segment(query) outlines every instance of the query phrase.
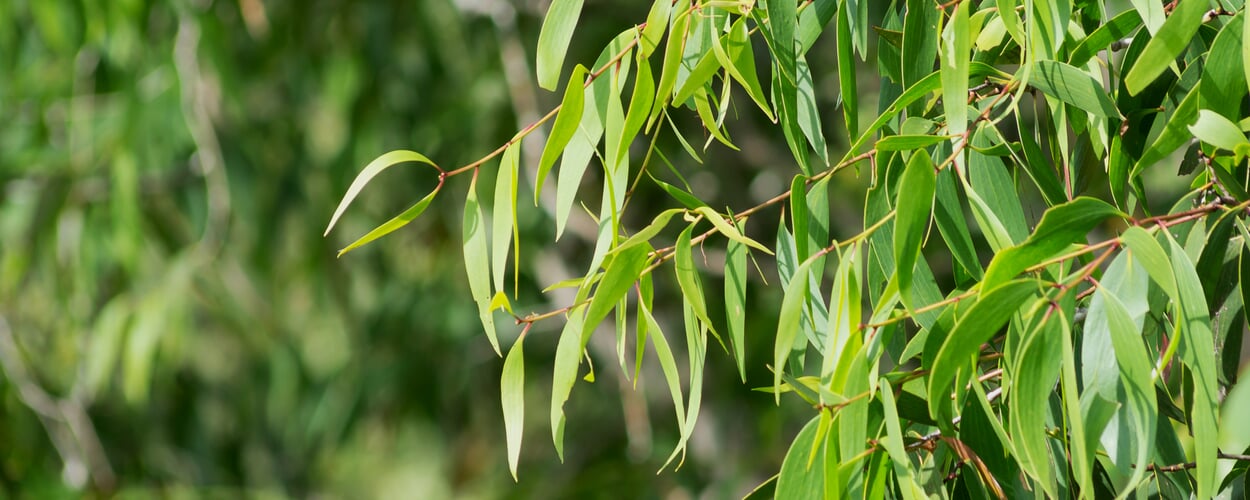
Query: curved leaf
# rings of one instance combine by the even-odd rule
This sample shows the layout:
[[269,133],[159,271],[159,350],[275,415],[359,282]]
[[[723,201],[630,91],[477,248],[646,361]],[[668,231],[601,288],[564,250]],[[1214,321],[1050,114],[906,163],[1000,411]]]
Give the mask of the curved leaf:
[[488,255],[485,222],[476,191],[477,176],[475,172],[469,188],[464,210],[462,233],[463,253],[471,294],[478,307],[480,320],[491,344],[497,354],[502,356],[499,346],[491,307],[490,278],[490,264]]
[[1086,234],[1110,216],[1125,216],[1122,212],[1102,200],[1086,197],[1078,197],[1073,201],[1053,207],[1046,211],[1033,234],[1023,243],[998,253],[991,262],[981,286],[983,291],[990,291],[1030,267],[1040,263],[1046,258],[1074,243],[1082,242]]
[[437,169],[437,165],[422,154],[406,150],[397,150],[383,154],[368,164],[357,176],[353,181],[332,216],[323,236],[327,235],[333,228],[342,214],[358,195],[363,188],[376,176],[389,167],[399,163],[408,162],[416,162],[425,163]]
[[554,91],[558,83],[565,56],[583,6],[583,0],[553,0],[546,14],[537,42],[536,67],[538,82],[542,88]]
[[585,96],[585,89],[582,83],[588,73],[588,69],[579,64],[574,69],[567,83],[560,110],[556,117],[549,136],[541,155],[535,186],[535,204],[537,204],[539,196],[548,174],[557,159],[565,150],[577,131],[583,115]]
[[1188,46],[1201,25],[1209,3],[1205,0],[1184,0],[1179,2],[1172,13],[1149,41],[1142,53],[1124,77],[1124,82],[1130,95],[1137,95],[1158,77],[1181,53]]

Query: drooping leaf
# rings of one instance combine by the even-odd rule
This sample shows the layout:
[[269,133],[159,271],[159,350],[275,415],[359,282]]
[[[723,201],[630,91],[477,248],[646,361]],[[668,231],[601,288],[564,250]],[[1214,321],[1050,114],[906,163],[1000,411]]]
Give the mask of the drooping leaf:
[[688,301],[696,317],[705,324],[707,328],[716,334],[707,311],[706,303],[702,287],[694,261],[691,249],[691,233],[694,226],[690,225],[680,234],[675,246],[674,259],[674,267],[679,287],[685,300]]
[[1212,43],[1202,66],[1202,75],[1197,88],[1200,94],[1200,107],[1211,110],[1229,120],[1236,121],[1243,117],[1236,103],[1240,103],[1247,94],[1247,85],[1242,55],[1244,42],[1242,36],[1245,15],[1244,11],[1231,19],[1219,32]]
[[558,83],[567,50],[582,10],[583,0],[553,0],[546,14],[539,36],[536,53],[536,66],[538,82],[543,89],[554,91]]
[[[844,120],[848,131],[848,137],[855,138],[859,132],[858,112],[859,114],[858,95],[852,37],[849,25],[849,15],[846,8],[839,8],[837,14],[837,46],[839,93],[842,104]],[[848,152],[848,157],[855,152],[853,147],[852,151]]]
[[905,151],[924,148],[950,140],[951,136],[931,135],[894,135],[885,137],[878,141],[874,147],[879,151]]
[[[496,292],[504,290],[507,260],[516,228],[516,203],[518,184],[517,177],[519,173],[519,152],[520,142],[516,142],[507,148],[503,154],[498,171],[494,195],[494,204],[492,208],[492,234],[491,239],[492,261],[492,273],[494,280],[494,288]],[[514,262],[514,266],[519,266],[520,262]]]
[[780,394],[779,390],[783,373],[793,345],[801,328],[800,321],[803,310],[803,306],[808,300],[810,281],[804,278],[814,260],[808,258],[794,270],[794,276],[786,287],[780,310],[778,326],[775,338],[773,365],[775,395],[776,403],[780,403]]
[[542,152],[535,185],[535,204],[536,204],[549,171],[554,165],[556,160],[565,150],[577,131],[583,115],[585,97],[586,93],[582,83],[588,73],[588,69],[579,64],[574,69],[568,81],[562,101],[560,110],[556,117],[547,141]]
[[1142,18],[1137,10],[1126,10],[1100,26],[1079,42],[1069,55],[1068,64],[1075,67],[1082,67],[1099,52],[1107,48],[1114,42],[1122,39],[1129,35],[1142,24]]
[[912,309],[912,276],[931,217],[936,185],[936,172],[932,161],[925,150],[917,150],[911,157],[899,183],[894,236],[894,253],[899,293],[903,303],[908,309]]
[[518,480],[517,469],[523,434],[524,406],[524,361],[523,346],[524,334],[517,339],[507,356],[503,367],[501,379],[501,400],[503,411],[510,470],[514,478],[514,482]]
[[[968,129],[968,85],[971,42],[971,30],[969,16],[970,2],[960,2],[941,35],[941,74],[942,94],[948,135],[952,136],[952,148],[958,152],[967,138],[963,135]],[[955,161],[956,169],[963,170],[963,155],[957,155]]]
[[552,381],[552,394],[550,416],[553,440],[559,458],[563,463],[563,440],[565,423],[564,404],[568,399],[576,380],[587,333],[583,333],[585,306],[578,306],[571,311],[565,325],[560,334],[555,354]]
[[677,208],[665,210],[657,215],[650,224],[613,248],[609,251],[608,255],[619,253],[647,242],[653,238],[668,225],[674,215],[685,212],[684,210]]
[[1010,400],[1011,419],[1009,424],[1012,438],[1020,452],[1019,461],[1022,468],[1039,481],[1046,492],[1053,497],[1057,493],[1050,465],[1050,456],[1046,442],[1046,421],[1049,411],[1048,402],[1061,371],[1062,359],[1061,339],[1057,338],[1065,333],[1060,329],[1067,321],[1059,310],[1048,319],[1039,321],[1023,341],[1018,355],[1019,365],[1016,369]]
[[[407,162],[425,163],[437,169],[437,165],[420,153],[404,150],[397,150],[386,153],[369,163],[355,178],[340,202],[331,218],[323,235],[328,235],[344,212],[369,182],[384,170],[396,164]],[[337,255],[341,257],[344,253],[368,243],[401,227],[412,221],[425,210],[441,188],[442,182],[435,189],[407,210],[371,231],[340,251]]]
[[727,319],[727,329],[737,367],[742,381],[746,382],[745,365],[745,331],[747,270],[747,250],[744,244],[730,239],[727,246],[725,260],[724,283],[725,306]]
[[476,193],[476,185],[477,177],[475,173],[470,185],[465,205],[462,232],[463,253],[471,294],[478,307],[480,319],[486,334],[497,354],[502,356],[499,348],[494,321],[490,306],[491,300],[490,264],[488,254],[485,221]]
[[634,245],[623,251],[612,254],[606,258],[604,277],[600,280],[584,320],[582,331],[592,332],[626,294],[638,280],[642,271],[646,267],[649,260],[648,256],[651,251],[650,245]]

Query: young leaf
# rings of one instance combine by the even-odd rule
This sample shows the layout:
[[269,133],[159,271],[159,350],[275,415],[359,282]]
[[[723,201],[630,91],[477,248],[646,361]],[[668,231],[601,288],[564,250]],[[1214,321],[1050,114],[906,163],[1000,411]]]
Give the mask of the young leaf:
[[485,222],[476,192],[477,173],[475,172],[469,188],[465,206],[462,232],[463,252],[470,290],[479,310],[479,316],[488,339],[498,355],[502,355],[499,348],[493,316],[490,308],[491,296],[490,264],[488,258]]
[[517,469],[523,434],[524,404],[524,366],[523,343],[525,336],[523,335],[517,339],[507,356],[503,367],[501,379],[501,400],[503,411],[510,470],[514,478],[514,482],[518,480]]
[[1071,244],[1083,241],[1086,234],[1108,217],[1125,215],[1114,207],[1101,200],[1087,197],[1079,197],[1072,201],[1047,210],[1034,233],[1023,243],[998,253],[991,262],[981,286],[983,292],[991,291],[1000,284],[1005,282],[1031,266],[1035,265]]
[[536,59],[537,81],[542,88],[554,91],[558,83],[565,56],[583,6],[583,0],[553,0],[544,19],[537,44]]
[[579,64],[574,69],[567,83],[560,110],[556,117],[549,136],[541,155],[539,167],[535,184],[535,204],[536,204],[549,171],[553,167],[556,160],[565,150],[577,131],[582,120],[586,90],[582,83],[588,72],[587,68]]
[[759,243],[745,236],[719,214],[707,206],[701,206],[693,209],[693,211],[699,214],[712,223],[716,230],[729,239],[751,247],[771,255],[774,253],[771,250]]
[[682,209],[678,208],[672,208],[664,211],[657,215],[650,224],[627,239],[608,252],[608,255],[619,253],[631,248],[649,241],[657,235],[666,227],[674,215],[686,212]]
[[1209,3],[1205,0],[1185,0],[1179,2],[1171,14],[1149,41],[1143,51],[1124,78],[1124,82],[1130,95],[1137,95],[1158,77],[1182,52],[1190,43],[1201,25]]

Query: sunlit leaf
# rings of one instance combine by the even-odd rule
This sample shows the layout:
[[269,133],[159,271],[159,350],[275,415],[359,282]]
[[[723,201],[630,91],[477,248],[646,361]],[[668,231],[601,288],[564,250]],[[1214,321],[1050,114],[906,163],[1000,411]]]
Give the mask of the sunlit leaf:
[[553,0],[547,12],[538,38],[536,54],[536,67],[539,85],[545,89],[554,91],[558,83],[567,50],[582,10],[583,0]]
[[536,205],[549,171],[554,165],[557,158],[563,153],[576,132],[582,120],[586,92],[582,84],[588,72],[587,68],[579,64],[574,69],[566,87],[560,110],[556,117],[549,136],[541,155],[539,167],[535,184],[535,201]]
[[[492,225],[491,247],[492,253],[492,273],[494,280],[494,288],[496,292],[504,290],[507,260],[516,229],[516,201],[518,185],[517,179],[519,167],[519,142],[508,147],[504,152],[498,171],[494,195],[494,202],[491,221]],[[519,262],[514,262],[514,266],[519,265]]]
[[899,184],[899,198],[897,203],[894,238],[894,253],[899,292],[902,301],[907,308],[912,309],[912,276],[931,217],[936,183],[936,172],[932,161],[926,151],[920,150],[914,153],[908,162]]
[[497,339],[494,321],[490,306],[491,300],[490,264],[488,254],[485,221],[476,192],[477,177],[476,172],[470,185],[464,211],[462,235],[463,253],[471,294],[478,307],[480,319],[486,334],[496,353],[502,356]]
[[1097,116],[1105,118],[1119,118],[1119,113],[1114,102],[1099,82],[1076,67],[1055,61],[1037,61],[1033,67],[1033,77],[1029,83],[1046,94]]
[[1000,252],[996,255],[987,270],[982,286],[982,291],[990,291],[1030,267],[1040,263],[1046,258],[1074,243],[1082,242],[1086,234],[1109,217],[1124,215],[1115,208],[1100,199],[1085,197],[1079,197],[1073,201],[1053,207],[1046,211],[1033,234],[1023,243]]

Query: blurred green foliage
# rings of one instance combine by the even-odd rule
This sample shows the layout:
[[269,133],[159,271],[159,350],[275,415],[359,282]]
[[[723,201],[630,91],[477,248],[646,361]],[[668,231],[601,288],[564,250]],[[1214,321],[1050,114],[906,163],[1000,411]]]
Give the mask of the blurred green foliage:
[[[425,216],[386,240],[335,260],[335,250],[408,205],[435,184],[423,169],[394,169],[370,186],[328,239],[320,235],[336,202],[359,168],[382,151],[411,147],[448,166],[471,161],[506,140],[530,114],[545,112],[560,96],[534,89],[529,54],[545,4],[499,0],[319,1],[218,0],[150,1],[13,0],[0,2],[0,327],[0,496],[35,498],[121,492],[126,497],[297,496],[432,498],[509,496],[606,498],[742,494],[777,470],[799,414],[740,384],[729,357],[711,356],[703,417],[685,469],[654,475],[677,434],[657,368],[649,365],[636,391],[610,367],[571,400],[566,465],[544,446],[547,428],[531,428],[519,486],[507,474],[498,393],[499,360],[482,337],[463,277],[458,238],[461,200],[439,199]],[[739,138],[751,151],[692,179],[709,187],[746,185],[768,197],[784,189],[784,179],[758,167],[786,160],[785,145],[746,126]],[[585,63],[620,25],[597,24],[645,17],[645,5],[604,1],[587,4],[624,13],[585,20],[570,55]],[[534,388],[547,385],[556,332],[534,330],[529,366]],[[548,254],[527,257],[523,278],[562,255],[589,252],[589,243],[567,236]],[[551,241],[550,224],[522,218],[529,249]],[[750,323],[767,330],[776,320],[762,313]],[[640,195],[635,203],[672,203]],[[764,291],[758,300],[777,300],[776,291]]]

